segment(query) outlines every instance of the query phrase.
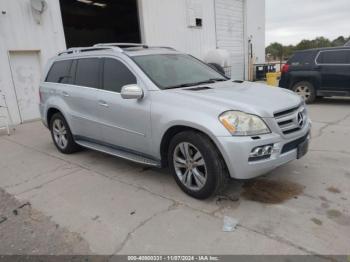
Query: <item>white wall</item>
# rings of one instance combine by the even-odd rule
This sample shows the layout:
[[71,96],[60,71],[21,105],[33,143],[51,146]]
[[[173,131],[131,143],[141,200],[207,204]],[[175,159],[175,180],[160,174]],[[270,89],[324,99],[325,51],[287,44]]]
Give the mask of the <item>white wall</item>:
[[[265,62],[265,0],[139,0],[141,27],[142,34],[144,42],[150,45],[162,45],[175,47],[177,49],[192,54],[199,58],[203,59],[208,51],[218,48],[227,50],[231,53],[232,74],[232,78],[239,79],[247,78],[247,54],[248,38],[252,37],[253,46],[256,63],[261,63]],[[203,28],[194,28],[188,27],[188,10],[191,6],[196,6],[203,19]]]
[[[139,4],[141,16],[141,21],[143,38],[143,42],[152,45],[170,46],[176,48],[177,50],[189,53],[199,58],[203,59],[207,52],[216,48],[215,23],[215,18],[213,10],[214,3],[213,0],[139,0]],[[188,6],[192,5],[195,5],[203,20],[203,24],[202,28],[194,28],[188,27]]]
[[245,44],[244,37],[244,0],[215,0],[216,23],[217,45],[218,48],[226,50],[230,52],[232,69],[231,76],[234,79],[244,79],[244,74],[245,64],[244,55],[245,51],[244,44]]
[[265,63],[265,0],[246,0],[246,29],[247,41],[251,37],[253,45],[253,53],[255,60],[255,64],[261,63]]
[[[0,89],[7,96],[7,100],[10,108],[12,118],[17,125],[20,121],[19,113],[10,68],[8,51],[17,51],[36,50],[40,52],[39,56],[41,69],[42,69],[48,59],[66,48],[59,4],[59,0],[47,0],[48,4],[48,9],[42,14],[41,24],[38,24],[35,20],[29,0],[0,0],[0,85]],[[30,94],[37,96],[39,94]]]

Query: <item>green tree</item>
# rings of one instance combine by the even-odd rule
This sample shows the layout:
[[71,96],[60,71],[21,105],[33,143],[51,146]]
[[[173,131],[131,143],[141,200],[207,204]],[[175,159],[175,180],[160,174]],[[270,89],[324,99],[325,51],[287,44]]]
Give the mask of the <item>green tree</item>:
[[295,49],[298,50],[302,50],[314,48],[313,47],[312,41],[308,40],[302,40],[301,42],[297,44]]
[[347,39],[343,36],[341,36],[337,38],[332,41],[332,46],[336,47],[339,46],[344,46],[348,39]]
[[332,44],[330,40],[324,37],[318,37],[312,41],[314,47],[312,48],[319,48],[328,47],[332,47]]
[[293,45],[289,45],[287,46],[283,46],[283,55],[284,57],[282,58],[287,59],[295,52],[295,47]]
[[274,59],[281,59],[283,56],[283,45],[279,43],[276,42],[271,44],[266,48],[266,53]]

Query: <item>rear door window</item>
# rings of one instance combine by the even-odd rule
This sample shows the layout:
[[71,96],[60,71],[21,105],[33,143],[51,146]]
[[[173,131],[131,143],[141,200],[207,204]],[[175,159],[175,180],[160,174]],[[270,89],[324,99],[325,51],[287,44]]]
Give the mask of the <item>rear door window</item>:
[[314,63],[315,52],[310,52],[311,51],[307,52],[299,52],[295,53],[291,58],[290,57],[289,64],[293,66],[297,66],[310,65]]
[[134,75],[123,63],[118,60],[110,58],[105,58],[107,59],[104,59],[103,82],[103,89],[106,90],[115,92],[120,93],[123,86],[137,83],[136,77]]
[[335,51],[321,51],[317,59],[317,63],[319,64],[323,64],[342,65],[346,64],[350,65],[350,50],[339,50]]
[[72,66],[72,60],[62,60],[64,61],[60,61],[54,62],[47,76],[46,81],[46,82],[59,83],[63,83],[65,84],[70,83],[70,82],[72,78],[70,74],[71,64]]
[[83,59],[78,59],[77,61],[77,65],[75,79],[75,85],[83,86],[88,87],[95,88],[99,88],[100,63],[101,59],[97,58],[85,58]]

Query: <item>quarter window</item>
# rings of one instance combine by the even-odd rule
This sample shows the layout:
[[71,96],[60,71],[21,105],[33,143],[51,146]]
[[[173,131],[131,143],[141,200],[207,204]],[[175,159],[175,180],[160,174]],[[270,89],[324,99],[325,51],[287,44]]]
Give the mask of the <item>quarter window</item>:
[[320,52],[320,55],[318,56],[317,63],[322,64],[340,64],[338,65],[345,64],[350,64],[350,50],[342,50],[338,51],[326,51]]
[[123,86],[131,84],[136,84],[137,82],[136,78],[130,70],[121,62],[115,59],[107,58],[104,60],[103,83],[103,89],[115,92],[120,93]]
[[292,65],[293,66],[300,66],[313,64],[313,60],[315,59],[316,54],[315,52],[307,51],[305,52],[296,52],[289,60],[288,64]]
[[58,61],[54,63],[53,64],[47,76],[46,81],[46,82],[59,83],[70,83],[71,80],[70,71],[72,63],[72,60],[64,60],[62,61]]
[[77,67],[76,71],[75,84],[81,86],[96,88],[99,88],[99,71],[100,59],[96,58],[87,58],[83,59],[79,59],[77,62]]

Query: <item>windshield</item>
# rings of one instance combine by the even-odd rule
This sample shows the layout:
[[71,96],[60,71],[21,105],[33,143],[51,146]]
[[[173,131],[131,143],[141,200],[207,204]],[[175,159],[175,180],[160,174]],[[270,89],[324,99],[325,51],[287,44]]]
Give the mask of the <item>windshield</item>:
[[133,59],[138,65],[159,88],[162,89],[178,88],[183,87],[198,85],[206,83],[214,83],[218,81],[225,81],[228,79],[207,65],[196,59],[188,55],[182,54],[157,54],[153,55],[134,56]]

